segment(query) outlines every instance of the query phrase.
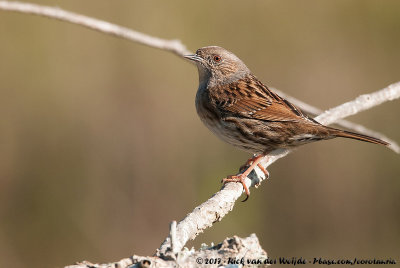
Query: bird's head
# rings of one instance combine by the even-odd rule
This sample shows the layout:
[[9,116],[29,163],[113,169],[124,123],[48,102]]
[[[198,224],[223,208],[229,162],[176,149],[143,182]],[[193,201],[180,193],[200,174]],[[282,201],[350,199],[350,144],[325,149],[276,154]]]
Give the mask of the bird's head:
[[217,85],[226,84],[239,80],[251,72],[244,63],[235,55],[231,52],[221,47],[215,46],[209,46],[198,49],[194,55],[189,55],[183,56],[186,58],[196,63],[199,73],[199,78],[200,84],[206,83],[210,86]]

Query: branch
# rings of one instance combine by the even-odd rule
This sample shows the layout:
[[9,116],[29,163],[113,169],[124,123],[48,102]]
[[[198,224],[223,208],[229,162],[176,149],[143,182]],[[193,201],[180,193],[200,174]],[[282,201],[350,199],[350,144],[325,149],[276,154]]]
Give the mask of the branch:
[[65,21],[83,26],[101,32],[109,34],[135,42],[151,47],[170,51],[180,56],[190,54],[190,51],[178,40],[167,40],[155,37],[131,30],[127,28],[89,17],[57,8],[27,3],[17,2],[0,1],[0,9],[43,16]]
[[392,84],[385,88],[373,93],[369,94],[365,94],[358,97],[355,100],[348,102],[326,111],[314,119],[325,124],[331,124],[337,120],[337,118],[342,118],[350,116],[371,108],[385,102],[400,98],[400,82]]
[[[242,185],[238,183],[228,183],[222,187],[220,191],[215,194],[208,200],[196,208],[183,219],[176,227],[176,231],[174,251],[182,249],[189,239],[193,239],[207,228],[212,226],[213,223],[219,221],[228,213],[232,210],[236,201],[241,195],[243,191]],[[331,109],[315,118],[319,122],[323,124],[331,124],[343,118],[378,105],[384,102],[400,98],[400,81],[374,93],[362,95],[354,100]],[[283,149],[274,151],[263,159],[262,165],[265,168],[286,155],[292,151],[288,149]],[[246,180],[246,184],[249,188],[252,186],[258,186],[265,178],[264,173],[257,168],[249,176]],[[167,237],[159,249],[159,255],[168,254],[171,250],[171,244],[170,237]]]
[[[261,247],[255,233],[246,238],[240,238],[236,236],[226,239],[221,243],[215,246],[208,247],[203,245],[199,251],[189,250],[185,250],[178,253],[172,258],[167,259],[163,259],[155,256],[151,257],[134,256],[120,260],[119,262],[104,264],[95,264],[85,261],[79,263],[75,265],[67,266],[64,268],[113,268],[117,267],[122,268],[131,268],[154,267],[154,268],[177,267],[193,268],[200,267],[242,267],[238,265],[234,266],[232,261],[229,262],[229,259],[241,262],[243,257],[243,264],[247,264],[252,261],[259,261],[261,264],[268,263],[268,257],[266,252]],[[205,263],[207,259],[209,263]],[[250,267],[250,265],[246,265],[246,267]]]
[[[75,13],[52,7],[34,4],[18,2],[0,1],[0,10],[12,11],[17,12],[37,15],[57,19],[79,25],[104,33],[113,35],[117,37],[122,38],[151,47],[169,51],[179,56],[187,55],[192,53],[181,42],[180,40],[167,40],[152,36],[104,21],[96,19]],[[337,124],[360,133],[361,134],[373,136],[387,141],[393,145],[392,149],[396,148],[398,153],[400,151],[399,146],[395,142],[384,135],[366,128],[360,125],[346,121],[338,121]],[[278,90],[274,89],[278,94],[286,98],[307,113],[316,114],[320,114],[322,111],[295,98],[289,96]]]

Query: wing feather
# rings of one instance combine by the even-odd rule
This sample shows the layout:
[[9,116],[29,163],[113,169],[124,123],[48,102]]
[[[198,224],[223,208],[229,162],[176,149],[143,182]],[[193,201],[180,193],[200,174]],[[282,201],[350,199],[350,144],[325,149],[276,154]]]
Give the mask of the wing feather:
[[214,92],[213,97],[216,101],[216,105],[221,114],[229,115],[233,114],[237,116],[268,121],[293,122],[298,122],[306,119],[311,120],[300,109],[271,91],[254,76],[249,76],[229,85],[229,90],[226,89],[226,85],[221,87]]

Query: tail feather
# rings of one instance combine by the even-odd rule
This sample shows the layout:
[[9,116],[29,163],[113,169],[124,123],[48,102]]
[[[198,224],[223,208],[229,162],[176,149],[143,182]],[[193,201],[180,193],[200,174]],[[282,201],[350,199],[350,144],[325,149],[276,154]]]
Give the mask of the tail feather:
[[333,136],[337,137],[341,137],[353,139],[382,145],[386,146],[390,145],[389,143],[384,141],[377,138],[372,137],[365,135],[347,131],[343,130],[336,129],[332,128],[333,132],[332,131]]

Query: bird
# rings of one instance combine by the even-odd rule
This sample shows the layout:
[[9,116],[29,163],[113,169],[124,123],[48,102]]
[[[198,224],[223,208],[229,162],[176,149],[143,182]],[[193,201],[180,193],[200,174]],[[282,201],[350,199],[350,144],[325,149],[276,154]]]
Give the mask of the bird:
[[231,52],[219,46],[207,46],[198,49],[195,54],[183,56],[194,63],[198,68],[199,84],[195,100],[197,114],[206,127],[222,140],[253,155],[244,166],[248,168],[238,175],[231,175],[221,181],[225,184],[231,182],[238,182],[242,184],[246,197],[245,202],[249,197],[250,193],[245,183],[245,179],[257,165],[268,178],[270,174],[260,164],[261,160],[271,152],[278,149],[288,149],[312,142],[340,137],[353,139],[388,146],[388,143],[380,139],[356,133],[330,127],[321,124],[290,102],[272,91],[253,74],[240,58]]

